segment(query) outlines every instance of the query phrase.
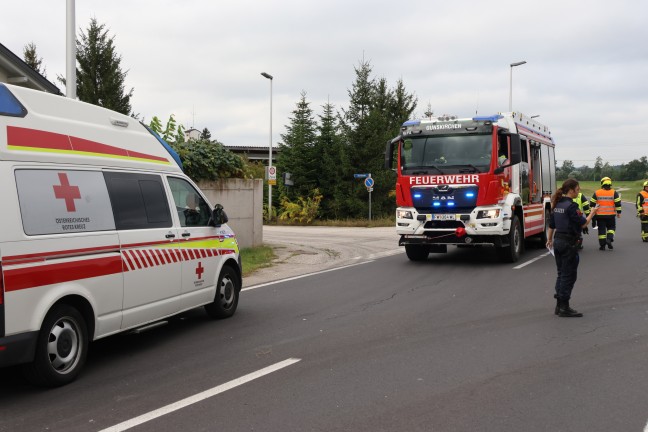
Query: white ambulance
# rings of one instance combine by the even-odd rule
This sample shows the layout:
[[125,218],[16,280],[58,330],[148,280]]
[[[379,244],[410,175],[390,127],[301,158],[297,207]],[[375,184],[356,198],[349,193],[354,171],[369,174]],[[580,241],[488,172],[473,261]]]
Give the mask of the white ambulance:
[[182,171],[176,153],[162,140],[135,119],[103,108],[62,97],[11,85],[0,85],[0,366],[22,364],[27,377],[34,383],[49,386],[63,385],[75,379],[83,366],[90,341],[128,330],[154,325],[167,317],[202,305],[212,318],[232,317],[237,307],[242,280],[238,243],[221,206],[211,207],[199,189]]

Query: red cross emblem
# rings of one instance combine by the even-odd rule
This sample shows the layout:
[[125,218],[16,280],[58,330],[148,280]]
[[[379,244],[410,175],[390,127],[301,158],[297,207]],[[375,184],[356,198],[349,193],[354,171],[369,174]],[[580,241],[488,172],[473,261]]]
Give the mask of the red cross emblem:
[[58,173],[59,180],[61,184],[53,186],[54,192],[57,199],[65,199],[66,208],[68,212],[75,212],[76,210],[74,199],[80,199],[81,197],[80,191],[78,186],[71,186],[66,173]]
[[199,262],[197,267],[195,271],[196,274],[199,280],[200,278],[201,280],[202,276],[203,272],[204,274],[204,269],[201,262]]

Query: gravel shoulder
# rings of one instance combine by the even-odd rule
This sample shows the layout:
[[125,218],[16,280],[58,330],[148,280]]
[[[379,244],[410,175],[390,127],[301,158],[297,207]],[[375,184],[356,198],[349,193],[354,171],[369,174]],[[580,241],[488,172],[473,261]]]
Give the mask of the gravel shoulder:
[[343,266],[376,258],[405,252],[398,245],[398,237],[394,227],[362,228],[348,227],[315,227],[275,226],[263,225],[263,243],[273,247],[277,256],[270,267],[259,270],[244,278],[243,283],[244,288],[260,284]]

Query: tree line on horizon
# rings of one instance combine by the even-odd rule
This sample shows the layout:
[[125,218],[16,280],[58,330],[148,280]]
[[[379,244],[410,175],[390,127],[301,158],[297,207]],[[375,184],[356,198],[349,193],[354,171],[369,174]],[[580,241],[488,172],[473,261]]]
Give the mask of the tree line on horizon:
[[648,179],[648,157],[644,156],[638,159],[635,159],[627,163],[613,166],[608,163],[603,161],[602,157],[598,156],[593,167],[585,165],[578,167],[570,160],[564,160],[560,167],[556,166],[556,179],[562,179],[573,178],[584,181],[597,181],[606,176],[618,181],[633,181],[637,180]]

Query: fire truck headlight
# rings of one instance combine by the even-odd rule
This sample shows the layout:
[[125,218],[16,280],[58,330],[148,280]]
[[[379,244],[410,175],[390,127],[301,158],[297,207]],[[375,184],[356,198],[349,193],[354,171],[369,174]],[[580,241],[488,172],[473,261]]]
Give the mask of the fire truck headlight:
[[483,210],[479,211],[477,215],[477,219],[494,219],[498,218],[500,214],[500,210],[498,209],[493,209],[489,210]]
[[401,210],[397,210],[396,213],[397,218],[402,219],[413,219],[413,216],[411,211]]

